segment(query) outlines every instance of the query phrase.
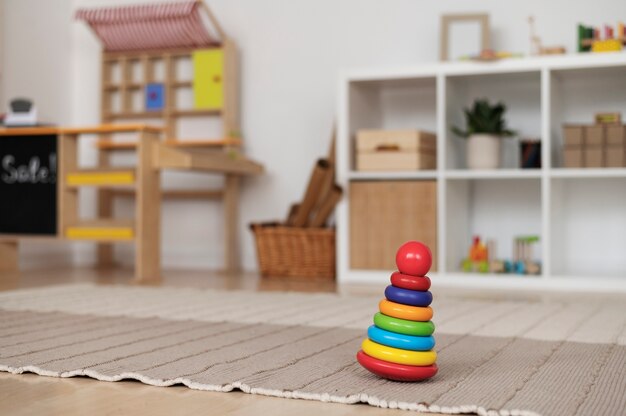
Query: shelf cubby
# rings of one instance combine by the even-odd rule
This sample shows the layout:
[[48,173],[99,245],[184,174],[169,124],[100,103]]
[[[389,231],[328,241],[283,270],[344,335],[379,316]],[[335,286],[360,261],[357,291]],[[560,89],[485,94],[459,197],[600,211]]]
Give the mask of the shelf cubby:
[[[354,155],[354,144],[357,131],[361,129],[405,129],[422,130],[436,132],[436,106],[437,100],[436,79],[433,75],[408,79],[378,80],[359,80],[350,83],[348,92],[351,111],[349,117],[350,153]],[[351,172],[355,170],[354,156],[350,163]]]
[[[446,182],[446,253],[445,270],[449,272],[459,272],[462,259],[466,258],[473,236],[480,236],[484,244],[489,238],[496,242],[494,258],[511,260],[513,256],[513,238],[520,236],[541,234],[541,181],[536,178],[512,179],[459,179]],[[534,260],[541,261],[541,241],[533,248]]]
[[563,167],[563,124],[594,124],[594,113],[605,112],[618,112],[626,115],[626,66],[599,66],[601,67],[555,69],[550,72],[551,97],[550,126],[552,163],[552,167]]
[[626,218],[626,177],[618,178],[565,178],[552,178],[551,191],[551,271],[554,276],[610,278],[623,276],[626,267]]
[[[463,129],[465,125],[463,109],[471,106],[476,99],[487,98],[491,103],[502,102],[507,106],[506,117],[508,128],[516,131],[522,137],[541,139],[541,74],[539,70],[493,74],[454,75],[446,78],[446,166],[448,170],[461,169],[466,169],[465,155],[466,147],[466,140],[457,137],[450,129],[453,124]],[[519,167],[519,146],[517,138],[503,139],[503,168],[512,169]]]

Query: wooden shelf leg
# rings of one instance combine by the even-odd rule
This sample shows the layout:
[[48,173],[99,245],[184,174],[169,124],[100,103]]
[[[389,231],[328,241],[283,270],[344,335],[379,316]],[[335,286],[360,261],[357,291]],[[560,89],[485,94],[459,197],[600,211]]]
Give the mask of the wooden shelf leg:
[[18,271],[18,245],[17,241],[13,242],[0,242],[0,272],[14,272]]
[[[102,55],[101,84],[103,88],[101,95],[101,118],[104,123],[110,123],[113,121],[106,116],[112,111],[111,100],[111,91],[106,90],[105,86],[109,84],[112,79],[112,67]],[[97,192],[98,203],[97,212],[98,218],[105,219],[113,218],[113,206],[114,202],[113,193],[109,190],[104,189]],[[97,258],[98,266],[104,268],[112,267],[114,262],[114,252],[113,245],[109,243],[99,243],[97,246]],[[98,156],[98,166],[102,167],[106,167],[110,166],[110,156],[108,152],[99,151]],[[102,135],[99,140],[110,142],[112,139],[110,135]]]
[[137,182],[135,226],[136,239],[135,262],[135,280],[139,283],[146,283],[159,281],[161,277],[160,244],[161,203],[160,192],[160,173],[155,162],[156,149],[159,139],[158,134],[143,132],[140,138],[138,150],[137,173]]
[[[108,219],[113,218],[113,204],[114,202],[112,192],[109,190],[98,190],[98,218],[103,219]],[[97,257],[98,267],[107,268],[114,266],[114,251],[113,244],[109,243],[98,243],[97,248]]]
[[57,184],[58,204],[58,229],[57,231],[60,236],[65,237],[66,230],[68,226],[75,225],[78,219],[78,193],[76,189],[70,189],[67,185],[67,173],[78,169],[78,137],[75,135],[68,135],[64,134],[59,136],[58,151],[58,155],[59,167]]
[[240,177],[237,175],[226,175],[225,180],[224,206],[225,228],[224,236],[225,258],[225,270],[230,273],[239,271],[240,267],[240,262],[238,238],[238,220]]

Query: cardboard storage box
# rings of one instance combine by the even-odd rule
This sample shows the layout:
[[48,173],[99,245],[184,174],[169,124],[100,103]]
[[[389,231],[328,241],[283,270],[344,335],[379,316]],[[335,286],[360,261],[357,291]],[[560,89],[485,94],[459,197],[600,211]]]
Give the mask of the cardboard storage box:
[[582,146],[584,143],[584,131],[583,126],[577,125],[563,125],[563,141],[564,146],[568,147],[575,146]]
[[626,145],[626,126],[620,125],[611,125],[606,127],[606,144],[609,146],[618,145],[622,146]]
[[626,167],[626,148],[622,145],[608,145],[605,150],[605,167]]
[[583,160],[584,158],[584,166],[588,168],[599,168],[604,166],[604,147],[600,146],[585,146],[584,151]]
[[605,126],[601,125],[594,125],[592,126],[585,126],[584,139],[584,146],[603,146],[605,141]]
[[563,166],[567,168],[579,168],[626,167],[626,126],[621,124],[602,124],[598,125],[563,125]]
[[349,207],[350,268],[355,269],[386,270],[390,272],[397,269],[395,262],[396,250],[405,242],[411,240],[421,241],[430,247],[433,257],[432,271],[437,270],[437,185],[435,180],[420,180],[418,181],[355,181],[350,184],[349,199]]
[[436,138],[435,134],[417,130],[359,130],[356,136],[356,170],[361,171],[387,171],[436,169]]
[[582,146],[575,147],[574,146],[570,147],[565,147],[563,151],[564,153],[564,157],[563,166],[567,168],[579,168],[583,167],[583,150]]

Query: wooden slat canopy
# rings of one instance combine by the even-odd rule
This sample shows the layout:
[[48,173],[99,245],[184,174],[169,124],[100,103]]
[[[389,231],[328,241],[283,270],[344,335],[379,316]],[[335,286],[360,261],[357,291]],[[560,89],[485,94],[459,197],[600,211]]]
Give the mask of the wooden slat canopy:
[[[93,30],[104,46],[105,51],[109,52],[122,51],[136,51],[156,49],[185,48],[199,48],[217,45],[223,40],[224,34],[219,24],[205,4],[197,0],[187,0],[168,3],[136,5],[90,9],[78,9],[75,15],[76,19],[85,21]],[[205,11],[214,28],[216,35],[211,35],[204,24],[200,10]]]

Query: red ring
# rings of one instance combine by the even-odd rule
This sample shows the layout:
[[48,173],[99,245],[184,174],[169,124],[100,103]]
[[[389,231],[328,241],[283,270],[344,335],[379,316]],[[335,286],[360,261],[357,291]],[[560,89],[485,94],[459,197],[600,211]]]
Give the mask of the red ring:
[[428,276],[421,277],[408,275],[395,271],[391,276],[391,284],[397,287],[409,290],[422,291],[428,291],[431,285],[431,282]]
[[397,364],[377,359],[369,356],[361,350],[357,354],[357,360],[364,368],[380,377],[396,381],[416,381],[428,379],[436,375],[438,368],[436,364],[425,366],[416,366]]

